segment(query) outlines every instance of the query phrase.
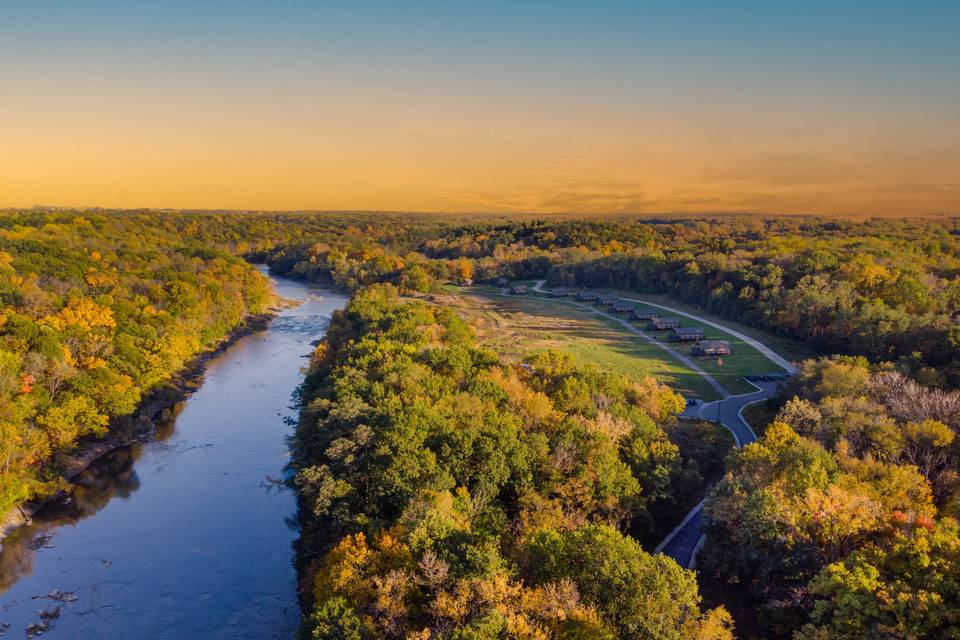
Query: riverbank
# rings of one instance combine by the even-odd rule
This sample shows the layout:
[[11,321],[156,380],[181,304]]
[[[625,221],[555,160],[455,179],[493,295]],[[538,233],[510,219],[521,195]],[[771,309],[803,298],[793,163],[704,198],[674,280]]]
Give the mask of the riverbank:
[[[197,387],[209,363],[238,340],[257,331],[263,330],[284,305],[283,299],[274,296],[271,306],[266,312],[249,316],[237,327],[225,336],[214,346],[194,356],[182,370],[165,383],[147,392],[134,412],[111,420],[106,436],[79,443],[73,451],[60,457],[55,464],[60,476],[68,481],[79,475],[98,459],[110,452],[122,447],[148,440],[154,433],[159,422],[166,418],[175,406],[187,398]],[[9,535],[28,523],[40,509],[67,494],[61,491],[45,499],[21,504],[0,516],[0,551]]]

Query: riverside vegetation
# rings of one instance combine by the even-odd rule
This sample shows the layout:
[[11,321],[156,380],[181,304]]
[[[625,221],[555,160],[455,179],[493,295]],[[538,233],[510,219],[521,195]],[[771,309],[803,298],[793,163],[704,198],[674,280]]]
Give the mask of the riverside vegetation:
[[960,637],[958,509],[960,346],[960,222],[953,220],[828,220],[803,217],[571,218],[447,217],[399,214],[121,212],[29,210],[0,215],[0,375],[2,499],[6,507],[57,488],[57,457],[108,428],[110,417],[131,412],[141,396],[265,305],[264,281],[243,259],[267,262],[275,272],[329,284],[355,294],[311,359],[293,449],[304,531],[299,553],[307,618],[304,633],[317,638],[732,637],[732,622],[725,609],[704,607],[693,574],[641,547],[671,502],[682,505],[699,470],[671,436],[680,398],[658,383],[599,371],[554,351],[535,354],[518,367],[478,343],[459,317],[428,302],[446,281],[543,278],[554,284],[608,288],[668,296],[772,334],[800,340],[825,356],[808,360],[765,413],[775,416],[759,441],[729,454],[724,478],[706,499],[707,540],[698,570],[741,594],[764,637],[819,639]]
[[159,218],[110,214],[25,212],[0,216],[0,515],[24,501],[48,495],[64,486],[58,467],[59,457],[75,448],[79,441],[106,435],[111,419],[133,412],[145,392],[167,380],[200,351],[211,346],[242,322],[248,314],[263,312],[268,293],[261,275],[244,260],[192,240],[178,228],[164,228]]
[[338,313],[313,357],[303,393],[304,407],[295,442],[296,484],[303,498],[306,515],[301,543],[313,612],[310,623],[314,637],[345,638],[387,637],[410,638],[580,637],[729,638],[730,616],[722,609],[701,612],[694,575],[663,556],[651,556],[623,530],[646,526],[647,508],[670,495],[675,477],[682,472],[678,452],[662,428],[682,407],[682,398],[649,379],[643,383],[574,365],[568,355],[548,351],[529,358],[525,367],[503,365],[496,354],[477,346],[467,326],[455,314],[421,302],[400,302],[392,285],[376,285],[359,291],[345,312]]

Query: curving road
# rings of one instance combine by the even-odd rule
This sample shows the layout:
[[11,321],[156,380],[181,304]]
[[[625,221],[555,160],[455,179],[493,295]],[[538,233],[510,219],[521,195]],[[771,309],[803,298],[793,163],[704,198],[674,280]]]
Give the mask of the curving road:
[[[682,417],[718,422],[731,431],[739,448],[753,442],[758,438],[751,427],[743,418],[742,411],[747,405],[764,400],[775,395],[779,382],[754,382],[759,391],[749,394],[725,396],[722,400],[689,407],[683,412]],[[661,552],[675,559],[680,565],[691,569],[695,567],[697,553],[704,543],[702,500],[657,547],[655,553]],[[799,370],[790,362],[756,339],[716,322],[667,306],[640,299],[620,298],[626,301],[637,302],[665,310],[722,330],[748,343],[792,375]]]
[[[731,396],[718,401],[688,407],[681,415],[683,417],[718,422],[731,431],[738,446],[742,447],[756,440],[756,435],[751,427],[743,418],[742,411],[747,405],[764,400],[775,395],[779,383],[773,382],[753,383],[759,390],[750,394]],[[653,553],[663,553],[673,558],[682,566],[694,569],[697,553],[703,542],[703,515],[701,502],[692,509],[683,520],[655,549]]]
[[[663,343],[656,341],[627,322],[593,307],[589,307],[597,313],[613,319],[628,327],[631,331],[665,348],[675,357],[707,380],[721,395],[723,399],[689,407],[682,413],[681,417],[718,422],[731,431],[739,448],[758,439],[752,428],[743,418],[742,411],[747,405],[764,400],[775,395],[779,382],[759,382],[751,383],[759,390],[749,394],[731,395],[711,376],[689,359]],[[702,501],[685,516],[681,523],[655,548],[654,553],[663,553],[673,558],[683,567],[694,568],[698,551],[703,545],[704,537],[702,532],[704,521]],[[690,318],[728,333],[751,345],[789,373],[796,374],[798,369],[790,362],[756,339],[716,322],[667,306],[641,299],[629,298],[619,298],[625,301],[636,302],[668,311],[674,314]],[[537,280],[531,290],[543,293],[544,280]]]
[[792,375],[798,372],[798,368],[789,361],[758,340],[719,323],[667,306],[640,299],[628,298],[619,298],[625,301],[636,302],[668,311],[672,313],[694,319],[704,324],[721,330],[749,344],[762,353],[772,361]]

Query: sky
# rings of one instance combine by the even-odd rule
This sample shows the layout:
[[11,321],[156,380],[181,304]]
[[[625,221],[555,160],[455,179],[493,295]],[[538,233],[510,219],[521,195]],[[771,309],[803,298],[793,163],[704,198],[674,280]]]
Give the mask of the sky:
[[75,206],[185,208],[627,213],[731,211],[889,215],[960,213],[960,2],[600,2],[328,2],[316,1],[0,2],[0,206]]

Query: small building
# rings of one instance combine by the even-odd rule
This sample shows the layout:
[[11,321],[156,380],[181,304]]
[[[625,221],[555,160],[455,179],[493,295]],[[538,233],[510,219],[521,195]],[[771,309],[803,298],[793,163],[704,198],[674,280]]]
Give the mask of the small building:
[[496,285],[500,287],[506,287],[509,283],[508,279],[504,277],[499,277],[496,281]]
[[619,299],[615,297],[604,297],[599,300],[599,304],[603,306],[612,307],[619,303]]
[[633,311],[632,316],[634,320],[643,321],[650,321],[658,317],[658,314],[650,311],[637,309],[635,308]]
[[695,356],[717,357],[732,354],[730,343],[724,340],[702,340],[695,345],[691,353]]
[[580,292],[576,296],[579,301],[586,302],[592,302],[597,301],[599,297],[596,293],[586,292]]
[[516,285],[511,288],[511,293],[517,295],[522,295],[528,293],[528,288],[523,285]]
[[574,295],[574,290],[564,287],[553,287],[550,293],[551,297],[563,297],[567,296]]
[[630,312],[635,308],[631,305],[623,302],[617,302],[613,307],[614,312],[621,313],[628,313]]
[[706,335],[702,327],[678,327],[673,329],[673,333],[671,336],[671,341],[690,342],[695,342],[703,340]]
[[471,278],[465,278],[460,280],[459,285],[462,287],[472,287],[473,283],[473,279]]
[[650,320],[650,327],[655,330],[666,330],[678,328],[680,325],[679,319],[674,317],[657,317]]

